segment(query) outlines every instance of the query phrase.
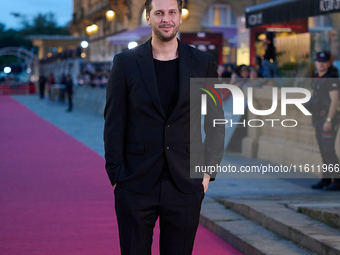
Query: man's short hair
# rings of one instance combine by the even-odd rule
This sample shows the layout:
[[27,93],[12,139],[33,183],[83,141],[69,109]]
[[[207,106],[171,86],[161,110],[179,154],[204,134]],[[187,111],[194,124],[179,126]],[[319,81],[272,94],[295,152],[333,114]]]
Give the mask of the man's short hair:
[[[149,15],[151,11],[152,7],[152,0],[146,0],[145,4],[146,14],[148,14]],[[183,1],[181,0],[177,0],[178,7],[180,12],[182,11]]]

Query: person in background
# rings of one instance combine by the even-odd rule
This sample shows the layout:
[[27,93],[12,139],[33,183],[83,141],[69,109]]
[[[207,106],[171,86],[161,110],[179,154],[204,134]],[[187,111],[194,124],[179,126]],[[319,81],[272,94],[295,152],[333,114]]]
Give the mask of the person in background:
[[218,77],[221,78],[223,73],[225,70],[225,66],[223,65],[219,65],[217,69]]
[[65,73],[63,73],[60,81],[60,84],[65,84],[66,82],[66,77]]
[[266,80],[259,76],[259,72],[253,67],[250,67],[250,77],[249,81],[246,85],[246,87],[260,88],[266,85]]
[[243,89],[245,84],[248,82],[248,78],[250,78],[250,68],[246,65],[243,64],[239,66],[236,69],[235,73],[232,74],[230,83],[237,86],[242,90]]
[[40,74],[39,81],[39,90],[40,98],[43,99],[44,99],[45,91],[45,86],[46,80],[45,76],[41,75]]
[[[313,95],[311,101],[310,99],[311,105],[309,108],[312,113],[313,125],[315,129],[316,137],[319,147],[323,162],[328,167],[339,167],[339,162],[335,150],[335,143],[339,120],[337,117],[337,110],[339,99],[339,93],[340,85],[337,77],[331,69],[331,56],[329,52],[320,52],[316,54],[315,64],[317,71],[317,80],[313,87]],[[330,191],[340,190],[340,178],[335,178],[332,180],[329,172],[323,173],[323,178],[316,184],[312,185],[312,189],[322,189]]]
[[230,63],[228,63],[224,65],[224,70],[220,77],[223,78],[225,78],[222,80],[225,80],[226,77],[228,80],[228,78],[230,79],[232,75],[235,71],[234,69],[234,65]]
[[254,79],[259,78],[259,75],[255,68],[250,68],[250,73],[249,77],[253,80]]
[[73,94],[73,83],[71,75],[68,74],[66,77],[65,81],[67,96],[68,94],[68,107],[67,112],[71,112],[73,108],[73,104],[72,100]]
[[66,88],[66,77],[65,73],[63,73],[61,78],[60,80],[60,84],[65,85],[65,87],[59,90],[59,96],[58,98],[59,102],[64,102],[65,100],[65,93],[67,89]]
[[232,63],[229,63],[225,64],[225,71],[232,73],[236,72],[235,71],[234,65]]
[[274,40],[275,34],[272,32],[267,32],[266,34],[266,38],[264,42],[265,48],[265,54],[262,61],[263,72],[262,74],[264,78],[274,78],[278,77],[278,70],[276,58],[276,49],[274,45]]
[[77,79],[78,77],[78,86],[84,86],[85,84],[85,71],[84,70],[78,75]]
[[48,79],[48,91],[51,98],[52,88],[52,87],[55,83],[54,75],[51,73],[50,72]]
[[51,72],[48,78],[48,83],[49,87],[50,87],[55,84],[55,79],[53,74]]
[[232,73],[228,71],[224,71],[221,76],[221,81],[222,79],[223,83],[225,83],[229,84],[233,73]]
[[257,73],[257,75],[259,78],[263,77],[263,71],[262,60],[260,56],[256,56],[255,59],[255,63],[254,68]]
[[104,74],[103,72],[102,79],[102,84],[101,88],[105,88],[107,85],[108,81],[109,73],[105,72]]
[[239,74],[240,78],[250,78],[250,69],[249,67],[245,65],[241,65],[239,68]]
[[337,77],[339,76],[339,72],[337,67],[331,64],[329,70],[331,73]]
[[[226,70],[221,74],[220,81],[224,84],[230,84],[232,75],[232,73]],[[220,89],[222,102],[223,101],[224,101],[229,97],[231,93],[229,89],[224,88]]]

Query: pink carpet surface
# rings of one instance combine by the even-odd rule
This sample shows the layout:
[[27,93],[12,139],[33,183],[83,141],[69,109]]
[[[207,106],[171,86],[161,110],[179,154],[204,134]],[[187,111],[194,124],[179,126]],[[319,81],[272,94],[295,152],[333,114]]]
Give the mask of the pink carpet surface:
[[[0,96],[0,254],[7,255],[41,254],[46,255],[69,255],[73,254],[90,255],[120,254],[117,222],[115,217],[113,191],[106,175],[103,158],[95,152],[52,124],[48,122],[9,96]],[[194,255],[209,255],[230,254],[237,255],[242,254],[204,227],[199,226],[194,249]],[[158,249],[159,231],[156,227],[153,248],[153,254],[159,254]]]

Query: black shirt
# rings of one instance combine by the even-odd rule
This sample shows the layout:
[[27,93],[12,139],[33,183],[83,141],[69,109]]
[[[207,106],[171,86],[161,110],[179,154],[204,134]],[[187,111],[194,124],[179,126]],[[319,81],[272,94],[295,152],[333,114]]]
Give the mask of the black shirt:
[[[165,114],[167,118],[169,118],[177,103],[179,95],[179,63],[178,58],[172,60],[166,61],[162,61],[154,59],[154,64],[156,76],[158,92],[161,103]],[[158,182],[163,182],[161,181],[172,179],[169,169],[165,154],[164,152],[164,160],[165,162],[162,171],[158,180]]]
[[326,117],[328,113],[331,100],[329,94],[329,92],[334,90],[338,90],[340,89],[340,85],[338,80],[338,76],[334,74],[329,70],[326,74],[321,77],[317,77],[312,85],[314,92],[311,100],[313,101],[315,105],[313,113],[317,114],[316,115],[315,117]]
[[172,60],[166,61],[162,61],[154,59],[154,64],[157,82],[158,93],[161,101],[164,112],[167,118],[169,118],[178,100],[179,92],[179,67],[178,58]]
[[264,59],[268,60],[269,62],[272,58],[274,62],[276,59],[276,49],[273,43],[271,43],[267,45],[267,48],[265,52]]

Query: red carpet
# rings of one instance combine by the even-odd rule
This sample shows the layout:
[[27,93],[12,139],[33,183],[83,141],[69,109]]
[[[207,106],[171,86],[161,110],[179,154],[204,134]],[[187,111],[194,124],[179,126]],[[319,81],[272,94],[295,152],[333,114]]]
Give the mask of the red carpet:
[[[0,95],[0,254],[9,255],[41,254],[46,255],[72,255],[119,254],[119,246],[117,224],[114,212],[113,193],[104,169],[104,159],[93,151],[67,134],[43,119],[10,97]],[[205,228],[200,225],[194,249],[194,255],[242,254]],[[158,254],[158,230],[156,230],[153,254]]]

